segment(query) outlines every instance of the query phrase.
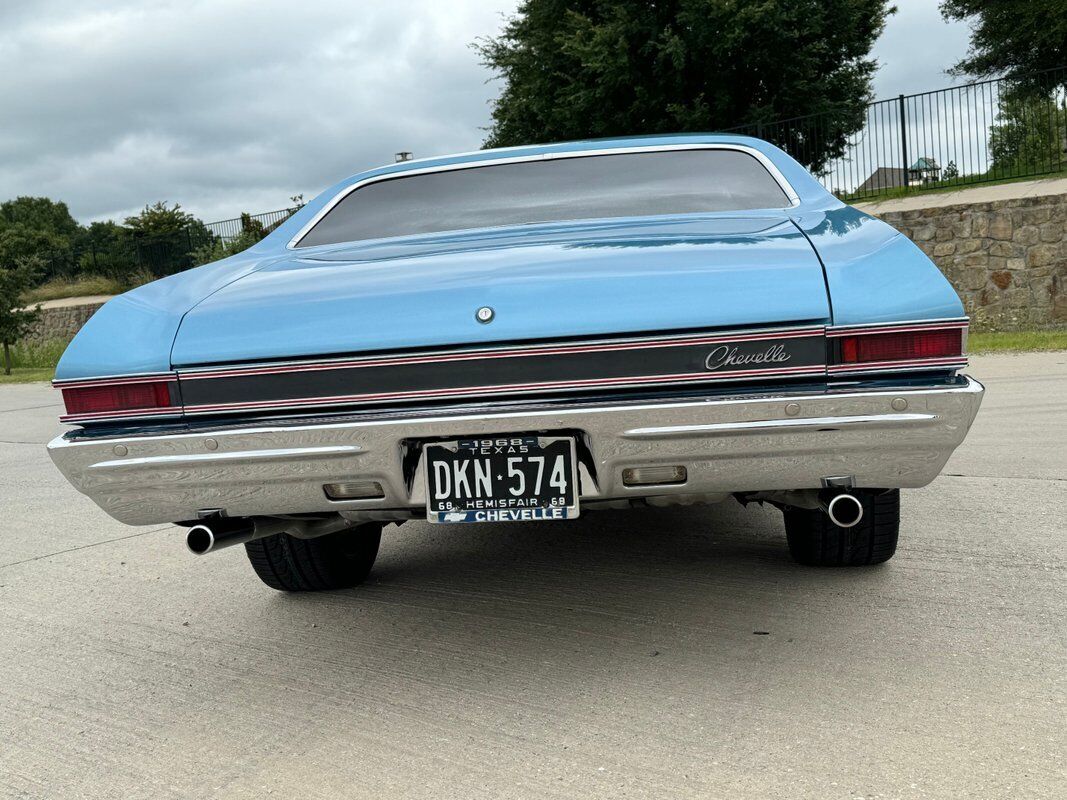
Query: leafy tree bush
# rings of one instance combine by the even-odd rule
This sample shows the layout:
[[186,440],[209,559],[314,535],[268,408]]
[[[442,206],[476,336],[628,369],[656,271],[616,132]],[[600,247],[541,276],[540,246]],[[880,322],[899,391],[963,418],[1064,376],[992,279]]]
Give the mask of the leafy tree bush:
[[128,230],[112,221],[92,222],[83,230],[78,240],[79,260],[79,271],[84,275],[96,275],[119,280],[123,280],[138,269]]
[[44,264],[38,257],[19,257],[9,266],[0,266],[0,342],[3,346],[4,362],[4,374],[11,375],[11,347],[28,333],[40,314],[40,306],[28,309],[20,307],[22,294],[32,286]]
[[940,9],[945,19],[967,21],[971,28],[970,49],[967,56],[954,66],[953,73],[978,77],[1007,77],[1024,84],[1032,80],[1032,73],[1067,66],[1067,8],[1063,0],[941,0]]
[[996,124],[989,127],[989,149],[992,173],[1042,172],[1061,167],[1065,160],[1065,141],[1067,137],[1067,115],[1062,107],[1057,107],[1052,98],[1012,94],[1002,101]]
[[81,228],[71,215],[65,203],[53,201],[47,198],[23,196],[0,203],[0,265],[9,266],[18,258],[37,255],[57,263],[62,271],[69,272],[75,263],[73,258],[75,243]]
[[254,219],[247,212],[240,215],[242,231],[234,238],[227,240],[220,237],[214,237],[212,241],[201,246],[192,252],[192,258],[195,264],[199,265],[214,262],[242,252],[262,240],[267,232],[263,224],[259,221]]
[[192,255],[195,250],[214,241],[214,237],[204,224],[192,215],[182,210],[180,204],[169,205],[164,202],[158,202],[153,205],[146,205],[142,213],[125,219],[137,263],[142,267],[160,276],[172,274],[196,265]]
[[485,62],[505,80],[502,94],[495,102],[486,147],[617,135],[704,131],[812,114],[825,114],[818,142],[805,142],[805,161],[816,170],[843,151],[847,137],[862,126],[876,63],[868,54],[892,9],[885,0],[768,0],[747,3],[725,0],[524,0],[499,36],[475,44]]
[[16,259],[32,256],[40,256],[58,260],[69,268],[72,258],[73,248],[70,240],[52,231],[30,227],[24,223],[13,223],[0,227],[0,265],[11,265]]
[[176,203],[172,206],[162,201],[147,206],[137,215],[127,217],[124,222],[132,235],[136,238],[145,238],[172,235],[197,222],[196,218],[191,214],[182,210],[180,204]]
[[[127,217],[122,225],[109,221],[92,223],[83,227],[74,220],[65,204],[45,198],[21,197],[0,204],[0,266],[10,266],[19,258],[34,256],[41,258],[36,280],[59,290],[91,282],[94,278],[128,287],[243,251],[260,240],[280,222],[267,228],[248,214],[242,214],[242,231],[235,239],[224,241],[213,235],[204,223],[175,204],[160,202],[146,206],[140,213]],[[303,206],[303,196],[291,198],[297,207]]]
[[78,234],[80,229],[76,220],[72,217],[66,204],[42,197],[21,196],[15,199],[0,203],[0,227],[7,225],[23,225],[30,229],[50,231],[58,236],[73,240]]

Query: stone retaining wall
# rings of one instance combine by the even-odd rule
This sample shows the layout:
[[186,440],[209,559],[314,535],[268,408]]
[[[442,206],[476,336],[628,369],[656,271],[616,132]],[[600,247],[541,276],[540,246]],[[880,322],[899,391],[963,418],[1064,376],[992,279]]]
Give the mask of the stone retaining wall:
[[931,257],[959,292],[974,330],[991,330],[1057,327],[1067,324],[1067,194],[1060,194],[880,213],[875,207],[866,209],[907,235]]
[[25,338],[29,341],[38,342],[54,340],[70,340],[88,320],[104,303],[100,302],[87,304],[42,308],[40,316],[31,333]]

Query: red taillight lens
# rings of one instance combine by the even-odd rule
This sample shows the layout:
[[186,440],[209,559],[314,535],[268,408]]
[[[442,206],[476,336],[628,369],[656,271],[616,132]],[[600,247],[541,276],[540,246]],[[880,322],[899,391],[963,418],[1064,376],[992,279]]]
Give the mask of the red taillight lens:
[[69,416],[122,411],[166,408],[173,405],[168,381],[63,388],[62,392],[67,413]]
[[840,363],[855,363],[897,361],[957,356],[962,355],[962,329],[923,331],[844,336],[840,338]]

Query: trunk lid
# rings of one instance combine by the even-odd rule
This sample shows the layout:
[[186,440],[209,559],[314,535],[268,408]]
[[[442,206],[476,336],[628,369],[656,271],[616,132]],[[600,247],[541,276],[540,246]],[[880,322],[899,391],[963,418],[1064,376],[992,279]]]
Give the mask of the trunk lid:
[[[785,215],[768,216],[668,218],[525,227],[362,243],[326,249],[293,250],[287,258],[274,260],[207,297],[184,316],[174,343],[171,362],[177,367],[550,339],[706,329],[775,326],[829,321],[830,311],[822,267],[809,243]],[[476,320],[478,308],[493,308],[494,319],[487,324]]]

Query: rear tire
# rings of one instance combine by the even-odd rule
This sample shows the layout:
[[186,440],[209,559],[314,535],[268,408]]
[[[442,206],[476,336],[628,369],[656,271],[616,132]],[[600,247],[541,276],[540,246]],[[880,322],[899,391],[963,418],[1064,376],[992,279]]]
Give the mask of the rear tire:
[[836,526],[823,511],[787,507],[784,511],[785,525],[790,554],[795,562],[811,566],[862,566],[884,563],[894,555],[898,541],[900,513],[900,494],[898,489],[888,490],[855,490],[849,491],[863,504],[863,516],[858,524],[850,528]]
[[352,587],[363,582],[374,564],[380,543],[382,523],[368,523],[357,527],[313,539],[300,539],[283,533],[247,542],[245,548],[249,560],[258,577],[267,585],[274,589],[287,592],[332,590]]

